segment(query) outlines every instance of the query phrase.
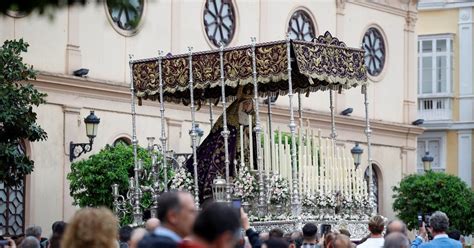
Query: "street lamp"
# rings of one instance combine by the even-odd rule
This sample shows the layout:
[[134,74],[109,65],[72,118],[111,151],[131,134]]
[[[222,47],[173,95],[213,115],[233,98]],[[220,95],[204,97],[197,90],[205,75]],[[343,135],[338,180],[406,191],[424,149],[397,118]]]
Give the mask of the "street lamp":
[[100,118],[97,117],[94,113],[94,111],[90,111],[90,113],[84,120],[85,125],[86,123],[86,134],[89,139],[89,143],[76,143],[70,142],[70,154],[69,152],[70,162],[71,162],[78,157],[83,154],[91,151],[92,149],[93,141],[94,139],[97,135],[98,126],[100,122]]
[[434,159],[431,155],[430,157],[429,151],[426,151],[424,156],[422,158],[423,166],[425,171],[431,170],[432,166],[432,161],[433,163]]
[[[204,134],[204,131],[200,128],[198,123],[195,123],[195,128],[194,128],[197,135],[196,138],[196,148],[200,146],[199,145]],[[193,129],[189,130],[189,134],[191,135],[192,131],[192,130]],[[192,141],[191,143],[191,148],[192,146]]]
[[361,156],[363,152],[363,149],[358,145],[360,144],[356,142],[355,146],[351,149],[351,153],[353,157],[354,161],[354,163],[355,167],[357,171],[357,169],[361,162]]

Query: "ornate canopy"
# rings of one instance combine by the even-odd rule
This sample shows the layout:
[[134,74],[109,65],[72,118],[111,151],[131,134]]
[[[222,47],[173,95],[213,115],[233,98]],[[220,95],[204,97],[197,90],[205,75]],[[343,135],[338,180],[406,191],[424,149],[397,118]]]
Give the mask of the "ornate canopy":
[[[328,89],[339,90],[346,89],[366,84],[367,80],[366,69],[364,63],[364,49],[348,48],[345,44],[327,32],[311,42],[292,40],[288,43],[287,40],[255,44],[256,64],[258,88],[260,96],[277,95],[284,95],[288,93],[288,66],[287,45],[290,44],[291,53],[292,81],[294,92],[305,93]],[[221,95],[220,62],[219,50],[192,53],[193,78],[194,82],[194,98],[197,104],[210,100],[217,102]],[[171,102],[189,104],[189,54],[162,57],[162,74],[164,99]],[[242,46],[224,49],[223,57],[226,91],[226,97],[234,97],[237,93],[239,86],[252,85],[253,81],[252,54],[250,45]],[[136,94],[139,99],[159,100],[159,82],[158,57],[132,61],[133,81]]]

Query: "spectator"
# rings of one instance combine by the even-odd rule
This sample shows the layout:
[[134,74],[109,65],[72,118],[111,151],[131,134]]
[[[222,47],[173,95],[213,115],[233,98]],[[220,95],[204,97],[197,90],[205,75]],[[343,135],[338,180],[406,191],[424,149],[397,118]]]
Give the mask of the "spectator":
[[130,244],[130,240],[133,229],[133,228],[127,225],[126,226],[122,226],[119,230],[119,242],[120,248],[128,248]]
[[298,231],[294,231],[296,232],[291,233],[290,237],[292,242],[296,248],[297,246],[298,248],[302,246],[303,241],[303,237],[302,232]]
[[[267,236],[267,238],[263,240],[262,236],[262,232],[260,235],[251,228],[250,227],[249,218],[248,220],[248,215],[241,208],[241,223],[249,242],[253,248],[260,248],[262,244],[261,242],[267,241],[268,239],[267,235],[263,235],[263,236]],[[264,234],[269,234],[267,233],[263,233]]]
[[271,238],[263,243],[262,246],[262,248],[287,248],[289,247],[289,243],[287,242],[281,237],[282,238]]
[[134,230],[133,231],[131,235],[130,242],[129,248],[138,248],[138,244],[142,238],[149,232],[144,228],[138,228]]
[[145,224],[145,229],[149,232],[153,232],[156,228],[160,226],[160,220],[156,218],[151,218],[147,220]]
[[53,223],[52,227],[52,231],[53,233],[51,237],[46,246],[46,247],[51,248],[58,248],[62,247],[60,246],[67,224],[63,221],[57,221]]
[[407,228],[404,222],[400,220],[393,220],[389,221],[386,227],[385,237],[386,236],[387,236],[391,233],[397,232],[400,233],[404,234],[405,236],[409,235],[407,233]]
[[332,246],[332,244],[335,238],[336,234],[332,232],[327,232],[329,233],[324,234],[324,239],[322,240],[324,240],[323,244],[324,248],[331,248]]
[[[19,248],[40,248],[40,243],[37,237],[33,236],[27,236],[22,242]],[[42,230],[40,229],[39,229],[40,231]]]
[[11,238],[10,237],[4,238],[1,236],[0,235],[0,240],[7,240],[7,245],[3,247],[8,248],[15,248],[17,247],[17,243],[18,237],[17,240],[14,240]]
[[302,229],[303,235],[303,241],[302,248],[319,248],[317,237],[317,233],[318,229],[316,225],[312,223],[308,223],[304,225]]
[[358,247],[363,248],[368,248],[383,247],[384,243],[384,237],[383,239],[382,233],[384,229],[384,220],[382,216],[378,215],[377,215],[370,218],[368,226],[369,226],[370,236],[366,241],[361,244],[358,245]]
[[278,228],[273,228],[275,229],[270,230],[269,235],[269,239],[276,238],[283,238],[284,234],[283,230],[282,230]]
[[261,232],[259,235],[260,240],[263,242],[268,240],[269,238],[269,232]]
[[337,234],[332,242],[332,248],[352,248],[352,243],[347,235],[341,234]]
[[461,241],[461,232],[458,230],[454,230],[448,233],[449,238],[459,241]]
[[103,208],[85,208],[77,211],[71,221],[68,225],[65,232],[61,246],[67,248],[83,248],[87,247],[92,248],[98,247],[103,248],[117,248],[117,243],[116,239],[118,235],[117,226],[118,228],[118,221],[117,219],[110,210]]
[[430,225],[429,229],[434,237],[432,241],[420,245],[421,248],[427,248],[448,247],[461,248],[462,244],[458,241],[449,238],[446,232],[449,226],[449,221],[448,216],[444,213],[440,211],[436,211],[436,212],[432,214],[429,220]]
[[177,247],[177,245],[182,239],[190,234],[195,220],[197,211],[191,194],[186,192],[164,192],[158,200],[158,218],[162,225],[154,230],[152,234],[145,236],[139,243],[139,248],[144,248],[161,247],[159,248]]
[[349,238],[351,237],[351,236],[350,232],[346,229],[339,229],[339,233],[345,235]]
[[194,237],[193,242],[197,243],[201,247],[231,248],[235,246],[240,237],[238,236],[240,229],[240,220],[237,211],[233,208],[223,203],[212,203],[197,216],[193,229]]
[[25,231],[25,236],[28,237],[33,237],[37,238],[38,241],[41,241],[41,238],[42,230],[40,226],[33,225],[33,226],[28,227]]
[[410,247],[410,243],[407,237],[403,232],[395,231],[385,236],[384,245],[383,247],[386,248],[408,248]]

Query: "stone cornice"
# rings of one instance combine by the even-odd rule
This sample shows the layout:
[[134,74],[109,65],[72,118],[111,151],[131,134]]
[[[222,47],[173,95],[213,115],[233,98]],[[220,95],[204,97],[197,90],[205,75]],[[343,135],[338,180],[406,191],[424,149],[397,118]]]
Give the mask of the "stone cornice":
[[[130,89],[123,84],[87,78],[74,77],[66,75],[47,73],[42,72],[38,75],[37,80],[31,82],[37,87],[45,91],[60,92],[65,94],[78,95],[113,101],[126,102],[130,102]],[[390,122],[379,120],[371,120],[371,127],[374,133],[392,136],[403,137],[414,137],[423,133],[424,128],[416,126]],[[365,126],[365,118],[337,115],[335,119],[338,128],[342,129],[351,130],[355,128],[363,130]],[[331,122],[330,114],[326,112],[310,110],[304,110],[304,120],[309,119],[312,123],[322,127],[322,128],[329,127]],[[287,107],[274,105],[272,110],[274,121],[278,120],[282,122],[288,121],[289,112]],[[182,105],[167,103],[168,107],[176,110],[189,111],[189,107]],[[143,101],[143,106],[148,106],[159,107],[159,102]],[[262,119],[266,116],[265,108],[262,108]],[[222,111],[220,107],[216,107],[214,112],[219,113]]]
[[377,10],[396,15],[403,17],[406,17],[408,11],[416,12],[416,5],[419,0],[389,0],[384,3],[379,3],[374,1],[360,0],[348,0],[347,2],[357,5]]

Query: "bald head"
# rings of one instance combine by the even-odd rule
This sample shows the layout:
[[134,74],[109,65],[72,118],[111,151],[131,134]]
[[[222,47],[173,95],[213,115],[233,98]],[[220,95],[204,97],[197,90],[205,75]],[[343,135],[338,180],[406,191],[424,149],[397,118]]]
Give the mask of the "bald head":
[[154,231],[156,228],[160,226],[160,220],[156,218],[151,218],[147,220],[145,226],[146,230],[150,232]]
[[386,236],[390,234],[391,233],[401,233],[405,235],[406,237],[407,233],[407,229],[405,223],[399,220],[392,220],[387,224],[386,231]]
[[399,232],[394,232],[385,237],[384,244],[383,248],[406,248],[410,247],[409,241],[407,237],[403,234]]

